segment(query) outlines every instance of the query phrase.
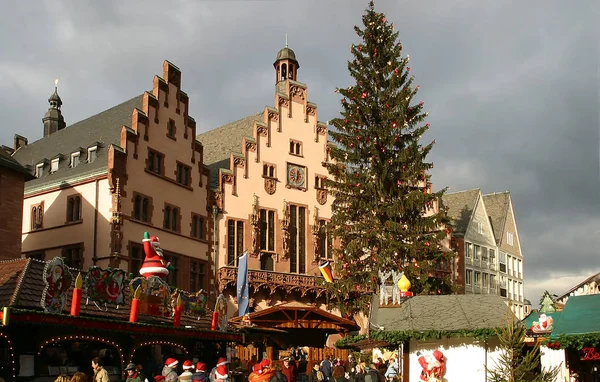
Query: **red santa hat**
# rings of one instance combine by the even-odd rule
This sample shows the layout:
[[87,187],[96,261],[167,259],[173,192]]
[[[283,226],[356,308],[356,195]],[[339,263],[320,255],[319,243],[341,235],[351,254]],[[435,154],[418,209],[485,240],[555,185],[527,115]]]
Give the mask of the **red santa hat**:
[[444,356],[442,352],[438,350],[435,350],[433,353],[434,358],[438,361],[441,362],[443,361]]
[[252,371],[257,374],[261,374],[262,372],[262,367],[260,363],[258,363],[254,365]]
[[222,379],[227,379],[228,377],[228,369],[226,364],[222,364],[224,365],[217,366],[215,374],[216,374],[216,378],[217,380]]
[[266,368],[270,368],[271,365],[271,361],[268,359],[264,359],[262,360],[261,360],[260,364],[263,369]]
[[217,362],[217,366],[222,366],[227,364],[230,362],[224,357],[220,357]]
[[186,370],[190,370],[194,367],[191,361],[189,360],[185,360],[183,364],[183,369]]
[[178,360],[177,360],[173,358],[167,358],[165,362],[165,366],[172,368],[178,365],[179,364]]
[[196,366],[196,372],[207,372],[207,366],[206,364],[202,362],[198,362]]
[[145,257],[140,270],[140,274],[146,278],[152,276],[165,277],[170,273],[163,259],[158,237],[154,236],[150,237],[147,231],[145,232],[143,241]]

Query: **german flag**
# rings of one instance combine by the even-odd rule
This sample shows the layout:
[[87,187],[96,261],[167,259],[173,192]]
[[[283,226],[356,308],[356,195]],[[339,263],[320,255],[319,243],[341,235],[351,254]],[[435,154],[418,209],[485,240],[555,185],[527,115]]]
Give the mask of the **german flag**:
[[324,278],[328,283],[332,283],[333,281],[332,269],[331,265],[329,261],[324,261],[319,267],[320,271]]

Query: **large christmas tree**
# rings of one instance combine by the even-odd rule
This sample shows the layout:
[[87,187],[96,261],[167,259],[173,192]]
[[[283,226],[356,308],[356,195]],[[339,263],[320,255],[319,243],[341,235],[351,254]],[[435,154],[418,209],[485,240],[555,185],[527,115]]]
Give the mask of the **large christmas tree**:
[[357,82],[353,85],[335,90],[343,96],[341,117],[330,122],[334,127],[330,133],[334,143],[328,168],[333,179],[327,183],[334,196],[331,234],[340,240],[340,248],[334,249],[336,256],[335,268],[336,281],[329,285],[331,294],[336,297],[331,300],[345,313],[366,312],[372,295],[379,285],[379,272],[403,271],[412,284],[414,294],[447,294],[453,290],[450,275],[439,272],[440,265],[448,262],[453,255],[442,252],[440,242],[447,237],[447,218],[444,212],[434,213],[433,207],[446,190],[430,193],[428,172],[434,165],[425,161],[435,142],[423,146],[419,142],[423,134],[429,129],[423,101],[414,102],[419,87],[413,85],[408,56],[402,57],[402,46],[392,24],[387,21],[384,14],[375,11],[371,1],[362,18],[364,28],[355,26],[355,31],[362,41],[350,49],[354,57],[348,64],[350,75]]

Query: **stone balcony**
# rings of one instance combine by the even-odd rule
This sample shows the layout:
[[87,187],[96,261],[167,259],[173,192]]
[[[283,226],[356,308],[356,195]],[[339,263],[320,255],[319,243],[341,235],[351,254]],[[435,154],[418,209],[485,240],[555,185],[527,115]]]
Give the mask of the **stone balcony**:
[[[314,294],[316,298],[320,297],[326,293],[326,289],[322,287],[323,279],[321,276],[315,276],[303,274],[298,274],[249,269],[248,272],[248,282],[250,287],[255,292],[261,288],[269,290],[271,294],[278,290],[283,291],[288,294],[294,292],[299,292],[303,298],[308,294]],[[233,288],[235,292],[237,281],[237,267],[231,267],[223,267],[218,270],[217,277],[220,293],[229,288]]]

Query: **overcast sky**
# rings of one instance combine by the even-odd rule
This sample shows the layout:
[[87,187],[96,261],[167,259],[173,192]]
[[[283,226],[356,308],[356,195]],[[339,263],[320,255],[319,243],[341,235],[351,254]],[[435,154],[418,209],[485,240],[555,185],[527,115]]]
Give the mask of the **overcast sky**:
[[[438,141],[431,154],[435,167],[432,174],[435,189],[450,186],[450,192],[480,187],[484,193],[509,190],[512,195],[523,250],[526,295],[535,305],[544,289],[560,294],[600,269],[599,137],[598,12],[593,0],[563,1],[448,0],[430,1],[378,0],[375,8],[386,13],[399,31],[405,54],[411,54],[411,70],[421,88],[418,98],[424,100],[432,130],[427,137]],[[0,144],[11,145],[14,132],[36,141],[42,136],[42,119],[55,78],[59,78],[59,92],[64,103],[63,110],[67,126],[151,89],[153,75],[162,73],[162,62],[166,58],[182,69],[182,87],[190,96],[190,112],[202,132],[256,112],[274,103],[274,58],[284,45],[286,32],[300,64],[298,80],[307,84],[309,100],[318,104],[320,120],[326,121],[338,115],[339,103],[335,88],[351,85],[346,66],[352,42],[357,42],[352,26],[359,24],[368,0],[236,1],[144,1],[51,0],[45,1],[5,1],[0,16]]]

